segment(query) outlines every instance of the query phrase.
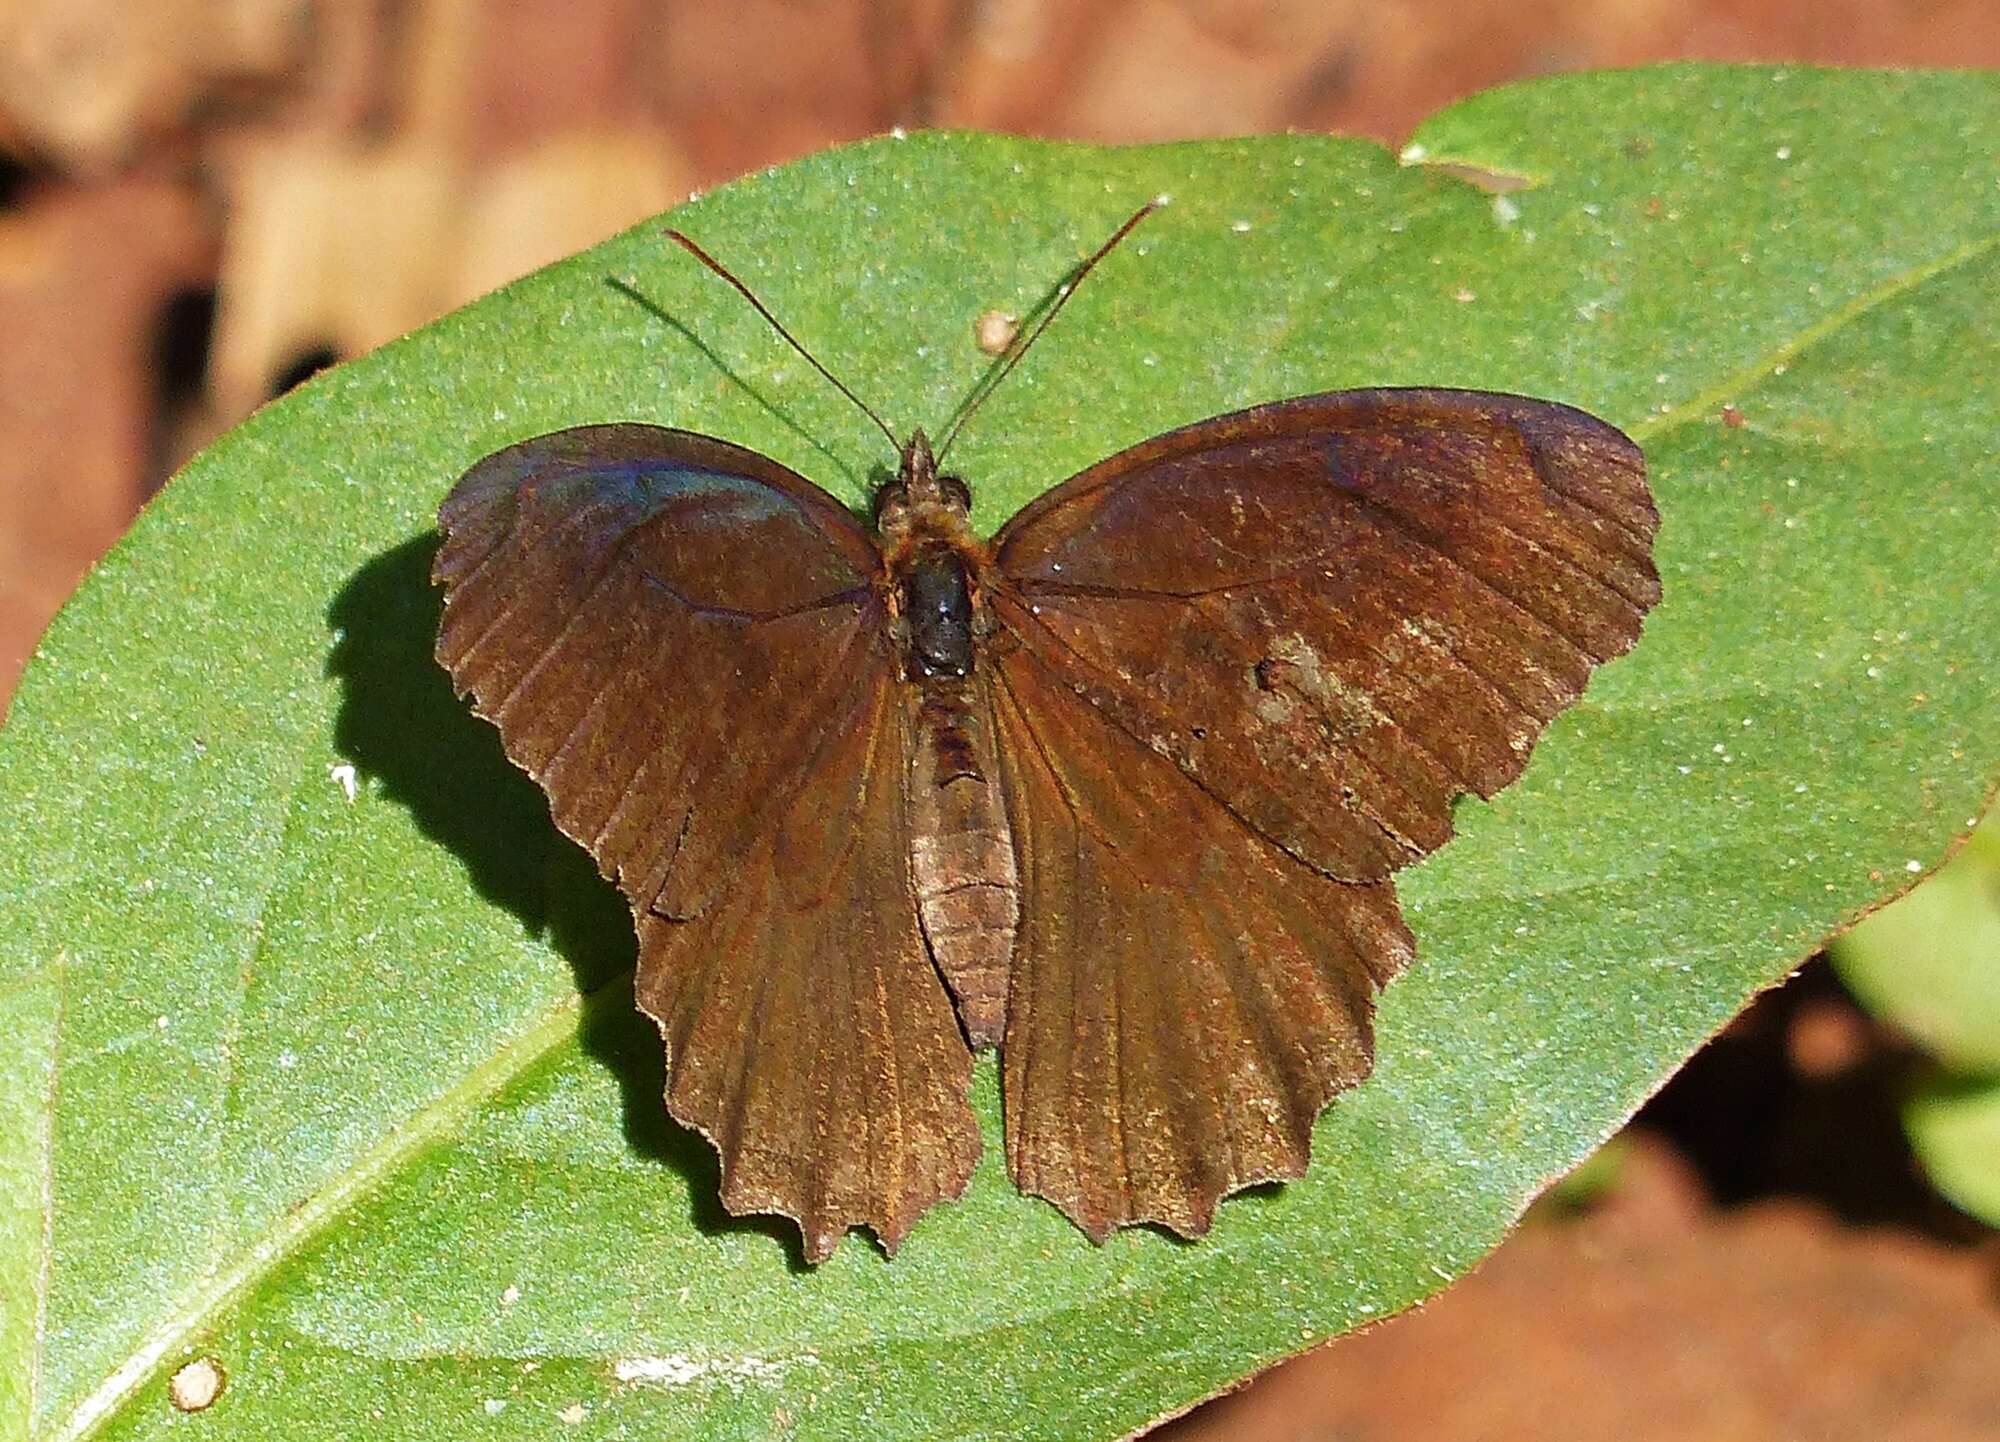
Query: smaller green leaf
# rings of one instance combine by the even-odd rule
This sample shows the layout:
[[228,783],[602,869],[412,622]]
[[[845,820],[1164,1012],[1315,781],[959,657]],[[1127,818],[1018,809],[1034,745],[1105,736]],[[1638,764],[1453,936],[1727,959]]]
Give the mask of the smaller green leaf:
[[1957,1206],[1992,1226],[2000,1227],[2000,1082],[1975,1082],[1942,1076],[1916,1093],[1904,1107],[1904,1124],[1917,1157],[1936,1188]]
[[[1866,919],[1828,949],[1842,979],[1869,1011],[1905,1031],[1953,1072],[2000,1076],[2000,824],[1990,818],[1970,839],[1962,851],[1918,889]],[[1995,1137],[1992,1155],[2000,1159],[2000,1137]],[[1993,1167],[2000,1186],[2000,1160]]]

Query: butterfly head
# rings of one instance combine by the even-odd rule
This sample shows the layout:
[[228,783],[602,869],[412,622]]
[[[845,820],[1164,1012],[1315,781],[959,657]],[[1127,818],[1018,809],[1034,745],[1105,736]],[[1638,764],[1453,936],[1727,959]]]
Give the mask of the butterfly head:
[[963,529],[972,502],[968,485],[959,477],[940,473],[928,436],[920,427],[901,449],[898,473],[882,485],[875,498],[876,529],[888,540],[906,532],[955,533]]

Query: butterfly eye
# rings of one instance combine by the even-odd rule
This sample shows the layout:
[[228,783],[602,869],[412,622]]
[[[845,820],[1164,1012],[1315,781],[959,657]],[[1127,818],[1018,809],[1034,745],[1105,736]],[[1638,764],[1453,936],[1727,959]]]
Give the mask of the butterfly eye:
[[901,480],[891,480],[883,485],[876,493],[874,504],[874,515],[878,530],[901,517],[908,505],[907,487]]
[[950,504],[956,509],[969,512],[971,504],[971,494],[968,486],[963,480],[955,476],[943,475],[938,478],[940,488]]

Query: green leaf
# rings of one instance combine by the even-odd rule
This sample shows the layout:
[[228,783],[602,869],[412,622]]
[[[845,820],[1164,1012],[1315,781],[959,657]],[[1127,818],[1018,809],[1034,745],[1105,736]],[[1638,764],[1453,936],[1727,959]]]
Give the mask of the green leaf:
[[1940,1064],[1904,1105],[1903,1122],[1919,1162],[1937,1189],[1965,1211],[2000,1227],[2000,815],[1990,815],[1956,856],[1909,894],[1866,918],[1828,948],[1842,978],[1871,1012],[1891,1022],[1928,1050]]
[[1384,997],[1378,1075],[1323,1117],[1308,1178],[1231,1201],[1199,1245],[1137,1231],[1098,1249],[1004,1178],[991,1065],[975,1081],[990,1150],[967,1198],[928,1217],[892,1263],[859,1239],[807,1274],[778,1226],[720,1217],[709,1150],[661,1119],[658,1045],[630,1006],[627,920],[430,661],[432,508],[462,469],[505,442],[593,419],[692,425],[762,449],[856,502],[888,459],[878,437],[721,285],[643,226],[317,379],[218,442],[171,485],[53,627],[0,739],[0,1000],[9,1044],[0,1063],[0,1438],[149,1437],[174,1426],[166,1378],[189,1357],[214,1357],[229,1380],[199,1424],[209,1437],[1114,1437],[1315,1341],[1409,1305],[1472,1266],[1547,1181],[1577,1163],[1744,1001],[1947,849],[2000,775],[2000,503],[1998,78],[1693,68],[1560,78],[1486,95],[1437,116],[1416,137],[1429,159],[1532,178],[1503,200],[1357,141],[1295,136],[1117,151],[943,134],[839,149],[723,189],[675,214],[899,426],[938,422],[983,369],[971,323],[986,308],[1026,309],[1145,196],[1175,199],[1101,269],[955,451],[987,525],[1084,463],[1173,424],[1281,395],[1382,382],[1498,387],[1582,404],[1643,441],[1661,502],[1665,599],[1641,640],[1548,735],[1527,774],[1402,886],[1421,959]]
[[1961,1209],[1996,1227],[2000,1227],[2000,1082],[1941,1077],[1922,1088],[1905,1104],[1903,1120],[1916,1156],[1937,1189]]
[[[1909,895],[1865,919],[1828,949],[1840,976],[1871,1012],[1897,1025],[1953,1071],[2000,1077],[2000,822],[1990,818],[1972,836],[1963,850]],[[2000,1172],[2000,1150],[1994,1151],[1995,1169]]]

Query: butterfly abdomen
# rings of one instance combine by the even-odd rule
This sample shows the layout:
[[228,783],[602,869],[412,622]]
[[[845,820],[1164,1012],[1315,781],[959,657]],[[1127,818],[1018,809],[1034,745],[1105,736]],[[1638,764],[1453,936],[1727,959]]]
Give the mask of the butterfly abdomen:
[[934,962],[952,991],[968,1040],[976,1047],[998,1043],[1004,1026],[1009,972],[1019,915],[1019,889],[1013,842],[1000,789],[987,700],[980,682],[936,681],[909,688],[909,824],[911,877],[922,929]]

